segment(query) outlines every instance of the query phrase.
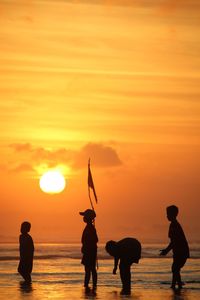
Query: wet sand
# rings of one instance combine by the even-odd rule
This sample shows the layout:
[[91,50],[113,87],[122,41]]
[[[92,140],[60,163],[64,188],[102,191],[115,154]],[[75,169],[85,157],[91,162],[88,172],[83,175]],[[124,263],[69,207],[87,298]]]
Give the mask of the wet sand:
[[16,287],[9,287],[9,283],[7,287],[0,287],[0,300],[10,300],[8,299],[17,300],[27,299],[32,300],[45,300],[49,299],[58,300],[86,299],[111,300],[125,299],[142,300],[196,300],[200,300],[200,294],[198,290],[193,290],[185,288],[180,291],[175,291],[166,288],[156,289],[147,288],[143,289],[139,288],[133,288],[131,294],[132,295],[120,295],[120,288],[110,287],[106,287],[102,286],[98,287],[95,293],[93,292],[86,293],[83,287],[75,286],[67,286],[61,283],[55,285],[43,284],[43,285],[34,283],[30,286],[26,286],[19,282]]

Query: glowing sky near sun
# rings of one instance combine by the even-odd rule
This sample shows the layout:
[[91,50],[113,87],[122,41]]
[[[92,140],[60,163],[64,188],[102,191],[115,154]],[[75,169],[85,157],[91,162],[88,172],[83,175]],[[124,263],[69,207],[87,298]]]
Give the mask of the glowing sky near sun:
[[[102,239],[133,235],[145,240],[165,239],[168,224],[165,215],[165,206],[173,202],[180,206],[181,218],[191,240],[196,240],[200,229],[199,216],[200,120],[200,3],[196,0],[180,0],[175,2],[170,0],[104,1],[54,1],[49,0],[21,1],[0,1],[0,129],[0,181],[1,187],[0,240],[16,240],[19,224],[25,219],[30,219],[36,239],[51,241],[79,240],[82,224],[78,212],[90,205],[87,195],[87,161],[90,156],[99,200],[97,210],[99,234]],[[58,166],[69,181],[67,187],[61,194],[54,196],[42,193],[39,187],[39,178],[43,172]]]

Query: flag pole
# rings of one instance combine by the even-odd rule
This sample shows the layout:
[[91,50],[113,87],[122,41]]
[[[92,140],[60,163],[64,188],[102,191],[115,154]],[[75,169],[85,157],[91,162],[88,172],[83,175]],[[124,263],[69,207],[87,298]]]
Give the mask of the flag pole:
[[[93,210],[94,210],[94,206],[93,205],[90,193],[90,187],[88,183],[88,194],[90,202],[92,209]],[[88,170],[90,173],[90,159],[89,157],[88,164]]]
[[[93,211],[94,211],[94,207],[92,201],[90,193],[90,188],[94,189],[93,190],[93,191],[95,198],[95,199],[97,203],[96,191],[95,193],[94,185],[91,173],[90,166],[90,159],[89,157],[88,164],[88,194],[91,206]],[[98,257],[96,257],[96,265],[97,269],[99,268],[98,261]],[[93,222],[94,224],[94,228],[95,226],[95,220]]]
[[90,192],[90,188],[88,186],[88,194],[90,202],[92,209],[93,211],[94,209],[94,207],[92,203]]

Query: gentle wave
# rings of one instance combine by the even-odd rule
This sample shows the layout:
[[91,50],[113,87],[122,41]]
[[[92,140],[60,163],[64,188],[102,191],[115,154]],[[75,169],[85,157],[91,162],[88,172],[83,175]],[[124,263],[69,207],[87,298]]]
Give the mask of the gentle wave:
[[[35,244],[35,251],[34,260],[48,260],[71,259],[80,260],[82,256],[81,251],[81,244]],[[19,249],[18,244],[0,244],[0,261],[12,261],[19,260]],[[165,257],[159,255],[159,249],[162,249],[160,244],[149,245],[143,245],[142,252],[142,259],[164,259],[171,258],[172,254]],[[196,245],[191,245],[190,252],[190,260],[200,259],[200,244]],[[105,250],[105,246],[101,243],[98,248],[98,259],[107,260],[112,259]]]
[[11,256],[0,256],[0,261],[8,261],[19,260],[19,257]]
[[[188,280],[184,281],[184,284],[199,284],[200,282],[200,280]],[[165,285],[166,283],[167,285],[171,283],[170,281],[161,281],[160,283]]]
[[[34,260],[45,260],[62,259],[81,259],[82,256],[80,255],[81,256],[63,255],[36,255],[35,257],[34,255]],[[19,257],[17,256],[0,256],[0,261],[8,261],[19,260]],[[101,256],[100,258],[100,256],[97,258],[106,260],[113,259],[110,257],[105,257]]]
[[[81,259],[82,256],[81,255],[77,256],[69,255],[35,255],[34,258],[34,260],[52,260],[57,259],[55,260],[64,259],[73,259],[77,260]],[[19,260],[19,257],[17,256],[0,256],[0,261],[14,261]],[[157,255],[158,256],[153,255],[155,256],[147,255],[149,256],[142,256],[141,260],[142,259],[167,259],[171,257],[164,257]],[[98,259],[105,260],[110,260],[114,259],[112,257],[108,256],[99,255],[98,258]],[[195,256],[197,257],[191,257],[188,259],[196,260],[200,259],[200,256]]]

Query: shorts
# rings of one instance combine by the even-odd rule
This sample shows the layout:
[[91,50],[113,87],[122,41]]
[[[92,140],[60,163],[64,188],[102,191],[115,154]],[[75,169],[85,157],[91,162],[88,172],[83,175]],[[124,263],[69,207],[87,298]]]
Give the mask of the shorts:
[[172,272],[175,272],[180,271],[180,270],[185,264],[187,260],[187,257],[174,257],[173,259],[172,268]]
[[97,254],[97,252],[93,252],[95,253],[84,253],[82,258],[81,263],[87,267],[92,268],[96,266]]

